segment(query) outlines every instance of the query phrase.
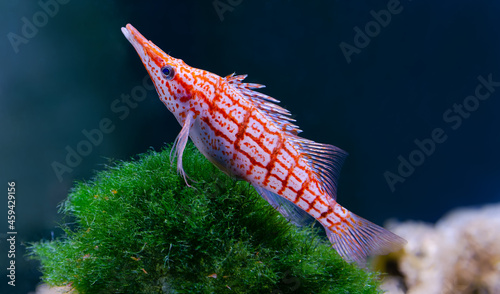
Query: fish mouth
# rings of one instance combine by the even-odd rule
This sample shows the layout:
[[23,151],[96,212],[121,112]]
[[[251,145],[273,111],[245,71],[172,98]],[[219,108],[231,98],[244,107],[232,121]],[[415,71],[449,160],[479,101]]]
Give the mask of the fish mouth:
[[148,61],[153,61],[158,67],[162,67],[164,63],[164,60],[172,61],[172,58],[163,52],[162,50],[149,40],[148,40],[136,29],[130,24],[127,24],[126,27],[121,28],[122,32],[127,39],[133,46],[141,58],[145,66],[147,65]]
[[145,38],[141,33],[130,24],[127,24],[126,27],[122,27],[121,30],[124,35],[127,39],[134,47],[136,50],[150,44],[149,43],[150,41]]

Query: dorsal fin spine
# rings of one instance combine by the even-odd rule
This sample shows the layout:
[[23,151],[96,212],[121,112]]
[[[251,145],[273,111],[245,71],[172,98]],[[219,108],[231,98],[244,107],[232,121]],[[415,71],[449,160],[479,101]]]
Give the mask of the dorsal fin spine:
[[251,102],[258,109],[271,121],[275,124],[278,129],[282,131],[285,138],[295,145],[309,163],[311,168],[321,182],[320,184],[327,194],[336,200],[336,195],[338,179],[342,165],[347,155],[347,153],[341,149],[332,145],[319,143],[297,136],[301,131],[297,125],[292,123],[296,121],[291,117],[291,113],[286,109],[276,104],[279,100],[251,89],[257,89],[264,88],[264,85],[253,83],[244,83],[242,82],[248,75],[235,75],[234,73],[225,77],[226,82],[239,90],[243,97]]

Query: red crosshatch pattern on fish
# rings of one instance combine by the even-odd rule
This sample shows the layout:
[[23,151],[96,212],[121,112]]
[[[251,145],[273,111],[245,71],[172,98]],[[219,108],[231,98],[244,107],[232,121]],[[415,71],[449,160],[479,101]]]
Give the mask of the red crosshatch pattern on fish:
[[136,50],[151,77],[161,100],[174,115],[182,127],[173,147],[177,157],[177,168],[188,184],[182,165],[182,154],[189,137],[204,156],[230,176],[250,182],[264,199],[294,224],[303,225],[311,215],[323,225],[333,246],[345,260],[363,263],[367,255],[388,253],[401,247],[405,242],[402,238],[352,213],[336,202],[337,181],[346,152],[332,145],[317,143],[298,136],[300,130],[287,110],[277,105],[280,101],[254,90],[264,87],[263,85],[243,82],[247,75],[231,75],[222,77],[207,71],[188,66],[184,61],[172,57],[141,35],[131,24],[121,30]]

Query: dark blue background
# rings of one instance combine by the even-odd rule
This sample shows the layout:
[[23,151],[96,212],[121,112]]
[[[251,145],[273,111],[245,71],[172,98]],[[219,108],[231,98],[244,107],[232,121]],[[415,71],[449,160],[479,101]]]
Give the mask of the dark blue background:
[[[29,242],[50,238],[58,221],[57,206],[67,195],[75,180],[88,180],[111,159],[126,160],[153,147],[156,151],[175,138],[181,127],[158,99],[154,91],[122,120],[111,109],[112,102],[141,84],[146,72],[132,47],[121,33],[120,27],[130,23],[165,51],[193,66],[221,75],[249,73],[248,81],[267,85],[263,92],[282,101],[282,105],[293,113],[306,138],[335,145],[350,153],[340,177],[339,202],[359,215],[381,224],[388,218],[415,219],[432,222],[453,208],[499,201],[500,149],[499,123],[500,91],[492,93],[455,131],[443,119],[443,113],[474,93],[480,75],[500,82],[499,5],[498,1],[400,1],[398,14],[393,14],[390,21],[348,63],[339,46],[343,41],[354,46],[355,26],[363,30],[372,19],[371,10],[378,12],[393,1],[255,1],[219,0],[231,6],[231,10],[218,13],[212,1],[74,1],[59,6],[59,11],[24,44],[20,44],[16,53],[7,36],[12,33],[22,36],[23,16],[31,20],[42,9],[36,1],[9,1],[0,3],[0,139],[0,177],[5,187],[2,207],[6,206],[7,180],[15,180],[17,185],[16,206],[18,241]],[[110,118],[116,128],[70,173],[66,173],[59,182],[51,165],[56,161],[64,164],[67,146],[74,148],[85,138],[81,131],[95,129],[103,118]],[[442,128],[447,137],[403,183],[397,183],[393,193],[383,176],[386,171],[397,173],[400,155],[406,158],[416,147],[413,140],[429,138],[434,128]],[[4,273],[0,280],[2,293],[26,293],[34,290],[38,273],[36,263],[23,260],[24,245],[17,244],[17,288],[7,287]],[[0,218],[0,250],[0,268],[6,267],[6,208],[2,208]]]

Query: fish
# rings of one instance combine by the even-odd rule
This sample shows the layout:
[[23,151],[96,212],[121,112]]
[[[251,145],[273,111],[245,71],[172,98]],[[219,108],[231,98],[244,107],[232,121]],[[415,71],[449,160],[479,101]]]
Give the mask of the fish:
[[335,146],[316,142],[299,136],[301,132],[288,110],[278,105],[278,100],[256,90],[265,87],[260,84],[243,82],[247,75],[231,74],[225,77],[187,65],[183,60],[172,57],[142,35],[130,23],[120,29],[135,49],[152,80],[160,99],[181,125],[181,129],[173,144],[171,157],[177,157],[177,171],[190,187],[183,168],[182,155],[189,138],[203,155],[218,168],[233,178],[249,182],[265,200],[295,225],[302,226],[312,217],[322,225],[332,246],[345,261],[364,264],[368,256],[384,255],[402,248],[406,242],[403,238],[349,211],[337,202],[337,185],[341,167],[347,155],[345,151]]

